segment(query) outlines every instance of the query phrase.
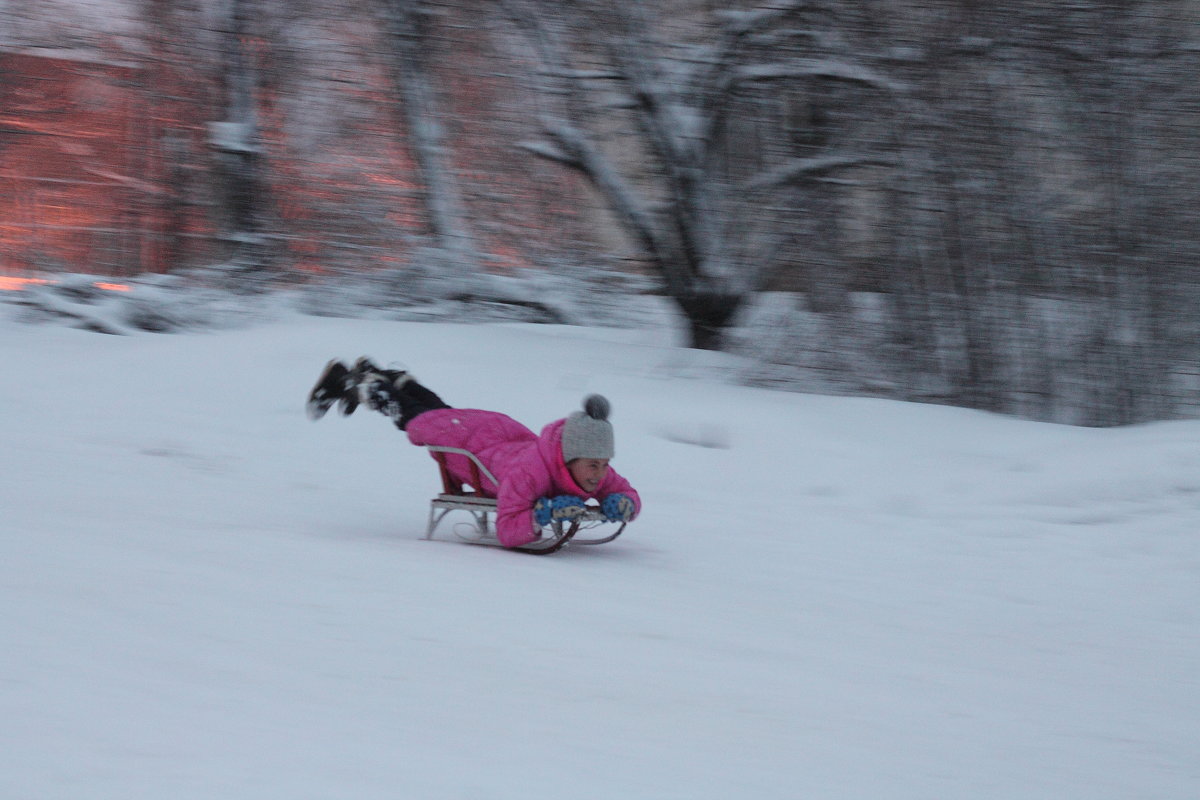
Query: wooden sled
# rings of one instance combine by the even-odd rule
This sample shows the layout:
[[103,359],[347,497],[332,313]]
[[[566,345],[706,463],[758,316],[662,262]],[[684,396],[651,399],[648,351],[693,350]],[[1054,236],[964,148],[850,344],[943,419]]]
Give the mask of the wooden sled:
[[[425,539],[433,539],[436,530],[448,513],[455,511],[465,511],[471,514],[473,520],[472,533],[467,536],[457,533],[458,539],[471,544],[501,547],[495,537],[494,522],[489,523],[489,515],[496,514],[497,502],[495,498],[484,495],[479,488],[485,485],[498,486],[499,482],[471,451],[459,448],[429,445],[427,449],[438,464],[444,490],[432,499]],[[541,539],[521,547],[507,549],[542,555],[556,552],[569,544],[596,545],[613,541],[622,534],[627,524],[623,521],[612,535],[593,537],[579,537],[578,533],[607,521],[598,506],[590,505],[584,514],[566,524],[562,521],[556,521],[545,527]],[[464,484],[451,475],[446,459],[451,455],[464,457],[468,462],[471,479],[469,484]]]

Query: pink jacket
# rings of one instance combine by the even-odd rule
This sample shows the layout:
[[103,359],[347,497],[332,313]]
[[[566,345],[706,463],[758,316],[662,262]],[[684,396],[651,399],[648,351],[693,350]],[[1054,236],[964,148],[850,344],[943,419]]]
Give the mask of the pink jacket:
[[[596,492],[589,495],[576,485],[562,458],[561,433],[565,418],[545,425],[539,437],[522,424],[501,413],[474,409],[436,409],[421,414],[407,424],[407,434],[413,444],[462,448],[474,453],[499,481],[499,486],[474,487],[483,494],[497,498],[496,531],[500,543],[507,547],[519,547],[537,538],[539,527],[533,519],[533,506],[539,498],[566,494],[601,500],[612,493],[624,493],[634,500],[636,517],[641,508],[640,497],[627,480],[610,468]],[[471,482],[467,459],[460,456],[448,456],[447,463],[451,475],[465,483]]]

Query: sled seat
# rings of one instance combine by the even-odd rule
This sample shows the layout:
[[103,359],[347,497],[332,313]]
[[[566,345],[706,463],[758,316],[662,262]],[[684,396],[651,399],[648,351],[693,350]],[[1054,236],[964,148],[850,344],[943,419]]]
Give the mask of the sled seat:
[[[498,481],[471,451],[460,448],[429,445],[427,449],[438,465],[443,491],[432,499],[425,539],[431,539],[437,527],[445,516],[452,511],[468,511],[474,516],[477,528],[484,534],[488,530],[487,515],[496,511],[497,502],[495,498],[484,495],[480,492],[484,478],[493,486],[498,486]],[[468,460],[471,478],[470,488],[455,478],[449,470],[447,459],[449,455],[458,455]]]
[[[488,515],[497,512],[497,499],[481,493],[484,482],[495,487],[500,483],[474,453],[461,448],[427,445],[427,449],[438,465],[443,490],[432,499],[425,538],[432,539],[437,528],[446,515],[453,511],[466,511],[472,515],[475,529],[473,538],[459,536],[466,541],[477,544],[495,544],[493,532],[488,521]],[[605,543],[614,540],[624,531],[626,523],[622,523],[615,533],[604,537],[583,539],[574,537],[583,524],[590,526],[607,521],[598,506],[589,506],[585,513],[565,528],[560,521],[548,526],[542,541],[517,549],[533,553],[551,553],[571,542],[588,545]],[[457,479],[449,469],[448,460],[452,455],[467,459],[471,482],[465,484]]]

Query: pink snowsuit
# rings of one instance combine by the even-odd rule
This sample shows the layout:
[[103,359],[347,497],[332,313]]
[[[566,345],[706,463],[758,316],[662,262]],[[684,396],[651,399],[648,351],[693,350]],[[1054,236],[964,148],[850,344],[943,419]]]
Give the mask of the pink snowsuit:
[[[627,480],[610,468],[595,493],[587,493],[575,483],[563,460],[561,442],[564,419],[549,423],[539,435],[507,415],[485,410],[448,408],[425,411],[408,423],[406,431],[411,442],[418,446],[431,445],[461,448],[472,452],[499,481],[499,486],[488,485],[473,488],[485,495],[497,498],[496,531],[500,543],[507,547],[519,547],[536,539],[540,528],[533,518],[533,506],[539,498],[568,494],[586,499],[600,499],[615,493],[624,493],[634,501],[636,515],[641,509],[640,497]],[[453,476],[464,483],[471,482],[468,462],[463,456],[449,455],[446,465]]]

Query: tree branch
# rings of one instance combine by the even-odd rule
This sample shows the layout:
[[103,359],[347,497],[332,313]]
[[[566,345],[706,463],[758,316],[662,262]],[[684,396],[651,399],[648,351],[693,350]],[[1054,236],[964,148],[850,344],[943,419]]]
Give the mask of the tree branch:
[[835,154],[810,158],[792,159],[772,169],[764,171],[743,184],[744,188],[753,189],[772,188],[811,178],[817,175],[847,168],[867,166],[895,166],[894,162],[872,156],[862,155],[839,155]]
[[730,79],[736,83],[794,79],[798,78],[817,77],[859,83],[897,94],[906,93],[907,87],[903,84],[892,80],[860,64],[836,59],[795,59],[785,62],[756,64],[740,66],[731,72]]
[[[546,130],[558,146],[556,150],[532,150],[537,155],[558,161],[575,169],[585,176],[601,194],[624,228],[656,263],[665,266],[674,260],[666,256],[665,247],[657,233],[652,215],[642,207],[622,176],[591,143],[584,133],[566,124],[560,124]],[[671,276],[667,276],[669,285],[676,279]]]

